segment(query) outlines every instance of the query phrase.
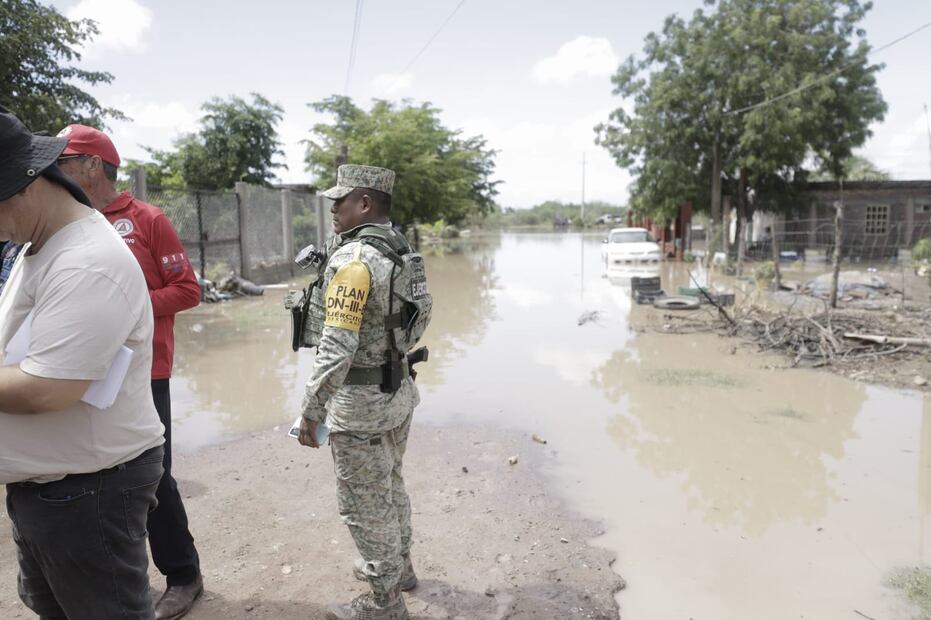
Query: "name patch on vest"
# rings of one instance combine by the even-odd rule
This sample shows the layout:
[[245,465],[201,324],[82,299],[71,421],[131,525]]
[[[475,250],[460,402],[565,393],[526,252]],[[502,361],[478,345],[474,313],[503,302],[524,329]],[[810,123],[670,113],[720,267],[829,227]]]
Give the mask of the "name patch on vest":
[[327,288],[325,299],[326,313],[325,325],[360,332],[365,304],[367,300],[370,288],[370,276],[368,270],[358,258],[341,267],[331,280]]
[[422,277],[412,279],[411,284],[411,298],[418,300],[427,296],[428,292],[426,279]]

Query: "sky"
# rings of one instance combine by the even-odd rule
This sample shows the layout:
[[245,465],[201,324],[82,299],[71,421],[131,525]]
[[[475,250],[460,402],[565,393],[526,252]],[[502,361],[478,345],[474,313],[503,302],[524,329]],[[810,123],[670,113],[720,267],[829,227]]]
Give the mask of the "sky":
[[[346,94],[366,109],[374,98],[428,102],[441,109],[443,124],[468,136],[482,134],[497,152],[496,179],[502,181],[498,201],[502,206],[528,207],[546,200],[581,201],[598,201],[626,204],[630,178],[595,141],[593,127],[623,102],[613,94],[610,78],[623,58],[641,52],[645,35],[661,28],[664,18],[674,12],[686,17],[702,5],[701,0],[573,0],[364,0],[352,68],[348,71],[356,4],[354,0],[255,1],[231,0],[57,0],[50,3],[71,18],[85,17],[97,20],[100,33],[83,51],[82,68],[112,72],[113,83],[87,89],[104,105],[121,109],[132,122],[110,122],[111,135],[123,158],[148,159],[143,146],[166,150],[179,135],[196,129],[201,105],[210,98],[260,93],[286,110],[279,130],[288,169],[279,172],[280,181],[313,184],[314,178],[303,169],[304,141],[314,123],[327,120],[306,105],[334,94]],[[931,104],[931,32],[931,27],[871,58],[886,65],[877,80],[889,107],[885,120],[872,126],[873,136],[859,152],[898,179],[931,179],[931,150],[923,104]],[[877,0],[863,25],[875,49],[931,20],[930,0]]]

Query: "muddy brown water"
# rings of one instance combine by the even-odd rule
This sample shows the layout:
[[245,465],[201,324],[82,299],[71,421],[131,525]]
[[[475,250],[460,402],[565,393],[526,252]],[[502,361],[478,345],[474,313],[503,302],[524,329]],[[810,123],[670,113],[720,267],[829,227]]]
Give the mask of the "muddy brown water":
[[[906,603],[884,583],[894,568],[931,564],[931,400],[919,394],[874,387],[823,372],[781,369],[783,359],[756,355],[715,336],[636,333],[630,323],[653,309],[632,305],[625,272],[601,277],[601,235],[509,233],[471,237],[426,253],[436,314],[426,337],[432,356],[417,378],[424,398],[417,418],[436,425],[472,424],[516,429],[527,434],[526,451],[551,450],[554,486],[574,508],[605,523],[606,534],[594,542],[618,553],[615,568],[629,584],[617,597],[625,620],[684,619],[885,618],[912,617]],[[312,352],[292,353],[287,318],[280,304],[285,288],[268,289],[263,297],[198,308],[178,317],[176,362],[173,391],[176,446],[185,451],[291,421],[297,415],[303,384],[312,367]],[[689,283],[681,265],[664,264],[660,269],[666,289]],[[529,440],[533,432],[548,440],[545,446]]]

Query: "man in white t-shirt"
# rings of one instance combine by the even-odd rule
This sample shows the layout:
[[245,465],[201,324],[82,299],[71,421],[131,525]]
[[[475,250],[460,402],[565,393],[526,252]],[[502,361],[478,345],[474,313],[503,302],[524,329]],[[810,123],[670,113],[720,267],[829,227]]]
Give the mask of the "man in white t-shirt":
[[[155,493],[162,474],[163,430],[153,403],[149,381],[153,328],[152,311],[142,271],[120,237],[55,163],[67,144],[66,139],[34,136],[12,114],[0,114],[0,240],[25,244],[0,298],[0,482],[7,484],[7,508],[17,549],[20,597],[40,618],[151,620],[154,616],[147,575],[146,516],[156,503]],[[106,379],[112,362],[124,346],[133,353],[112,405],[102,410],[83,401],[91,382]]]

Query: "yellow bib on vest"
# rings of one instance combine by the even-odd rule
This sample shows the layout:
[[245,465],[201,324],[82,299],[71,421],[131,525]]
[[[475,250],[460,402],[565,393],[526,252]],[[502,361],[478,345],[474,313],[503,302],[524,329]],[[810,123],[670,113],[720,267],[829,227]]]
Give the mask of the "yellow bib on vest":
[[368,269],[360,260],[360,250],[357,251],[353,260],[339,268],[328,285],[325,297],[326,316],[325,321],[326,326],[342,328],[356,332],[360,332],[366,302],[370,291],[370,275]]

